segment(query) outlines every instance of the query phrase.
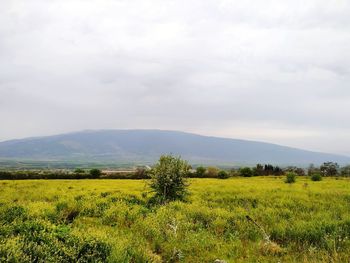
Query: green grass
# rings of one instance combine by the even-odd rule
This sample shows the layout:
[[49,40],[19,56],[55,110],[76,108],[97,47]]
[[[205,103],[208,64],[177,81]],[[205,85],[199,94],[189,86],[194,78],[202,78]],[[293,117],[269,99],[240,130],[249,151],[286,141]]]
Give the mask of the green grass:
[[[150,196],[145,181],[125,180],[55,180],[0,181],[0,262],[109,262],[214,262],[216,258],[232,262],[347,262],[350,256],[350,180],[325,178],[322,182],[313,182],[309,179],[298,177],[296,183],[291,185],[284,183],[284,178],[270,177],[253,177],[255,178],[209,179],[192,179],[190,189],[191,194],[187,202],[173,202],[163,206],[150,206],[147,202]],[[261,229],[246,218],[247,214],[270,236],[270,242],[266,242]]]

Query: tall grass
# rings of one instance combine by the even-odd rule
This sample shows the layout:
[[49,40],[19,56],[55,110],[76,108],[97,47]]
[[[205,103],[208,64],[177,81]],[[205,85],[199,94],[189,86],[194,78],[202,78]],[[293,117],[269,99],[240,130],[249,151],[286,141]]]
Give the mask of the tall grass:
[[[306,178],[299,177],[294,185],[285,184],[282,177],[254,177],[250,178],[233,178],[225,180],[213,179],[191,179],[190,194],[186,202],[171,202],[162,206],[151,205],[148,201],[150,196],[144,180],[48,180],[0,181],[0,262],[76,262],[213,262],[217,259],[235,262],[347,262],[350,254],[350,212],[349,208],[350,196],[350,180],[325,178],[320,182],[313,182]],[[257,223],[247,220],[247,216]]]

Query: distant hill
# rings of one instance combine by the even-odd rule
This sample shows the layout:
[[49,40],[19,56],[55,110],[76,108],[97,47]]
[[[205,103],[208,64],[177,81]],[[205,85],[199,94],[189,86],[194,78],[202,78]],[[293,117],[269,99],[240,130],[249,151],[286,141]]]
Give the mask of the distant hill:
[[350,162],[350,157],[309,151],[267,143],[252,141],[204,136],[189,133],[174,131],[150,130],[92,130],[52,136],[31,138],[0,142],[0,159],[8,159],[58,161],[82,161],[130,163],[152,163],[158,159],[161,154],[172,153],[188,160],[193,164],[228,164],[233,165],[263,163],[286,165],[294,164],[305,165],[312,163],[319,164],[325,161],[335,161],[342,164]]

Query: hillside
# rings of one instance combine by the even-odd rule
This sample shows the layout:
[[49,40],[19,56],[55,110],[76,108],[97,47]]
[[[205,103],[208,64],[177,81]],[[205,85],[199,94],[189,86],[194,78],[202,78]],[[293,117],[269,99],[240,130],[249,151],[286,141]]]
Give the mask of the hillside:
[[170,153],[179,155],[195,164],[240,164],[271,163],[284,165],[291,164],[301,164],[306,165],[312,163],[317,164],[327,161],[335,161],[339,163],[350,163],[350,158],[345,156],[307,151],[268,143],[252,141],[204,136],[184,132],[153,130],[98,130],[96,131],[85,131],[52,136],[31,138],[0,142],[0,158],[4,159],[39,160],[57,160],[112,162],[153,163],[161,154]]

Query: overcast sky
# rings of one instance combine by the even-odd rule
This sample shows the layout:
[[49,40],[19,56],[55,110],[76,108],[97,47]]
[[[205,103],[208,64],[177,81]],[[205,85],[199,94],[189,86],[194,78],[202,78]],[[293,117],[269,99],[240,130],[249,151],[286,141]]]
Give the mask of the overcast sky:
[[350,1],[344,0],[225,1],[217,0],[118,0],[1,0],[0,20],[0,140],[52,134],[89,129],[151,128],[186,131],[202,134],[264,141],[314,150],[350,155]]

